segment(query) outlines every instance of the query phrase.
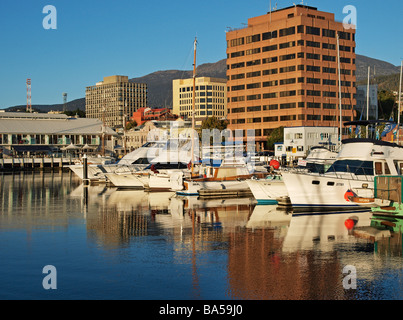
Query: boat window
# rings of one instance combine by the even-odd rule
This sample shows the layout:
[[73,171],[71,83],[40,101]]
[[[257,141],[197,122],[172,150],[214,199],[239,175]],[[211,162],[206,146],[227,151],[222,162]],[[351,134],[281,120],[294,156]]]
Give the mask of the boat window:
[[375,174],[377,175],[381,175],[383,173],[382,170],[382,163],[380,162],[375,162]]
[[385,163],[385,174],[390,174],[390,170],[388,165],[389,164]]
[[332,181],[328,181],[327,184],[329,186],[334,186],[335,183]]
[[336,160],[330,167],[327,171],[327,173],[336,172],[347,173],[351,173],[357,175],[373,175],[374,173],[373,162],[371,161],[353,160]]
[[317,185],[321,184],[320,183],[320,181],[314,180],[313,179],[312,184]]
[[140,158],[131,163],[134,164],[148,164],[150,163],[148,159],[149,158]]

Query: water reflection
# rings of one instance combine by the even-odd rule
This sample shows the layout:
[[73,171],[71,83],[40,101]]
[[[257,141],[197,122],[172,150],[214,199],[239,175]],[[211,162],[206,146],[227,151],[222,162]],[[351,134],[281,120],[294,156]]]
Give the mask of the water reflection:
[[67,228],[70,223],[82,223],[83,218],[80,206],[80,201],[67,201],[68,196],[79,183],[71,173],[60,172],[46,173],[20,173],[0,176],[1,185],[0,194],[0,230],[19,229],[24,229],[29,230],[47,228]]
[[[48,174],[20,174],[1,177],[0,231],[11,231],[17,229],[55,231],[66,230],[75,225],[83,225],[87,237],[75,245],[93,248],[108,253],[108,259],[115,257],[118,262],[127,264],[133,268],[142,268],[143,262],[159,280],[144,287],[151,299],[160,298],[159,291],[167,280],[160,272],[189,272],[190,278],[185,276],[168,286],[172,290],[164,291],[164,298],[208,299],[368,299],[378,293],[383,298],[400,298],[400,289],[397,284],[390,284],[385,292],[383,278],[392,275],[401,279],[399,271],[401,267],[402,244],[401,228],[395,224],[392,237],[375,241],[356,237],[344,224],[347,218],[357,221],[356,228],[375,225],[371,212],[353,212],[349,213],[295,216],[275,206],[256,206],[254,199],[225,199],[201,200],[194,197],[179,197],[170,192],[149,193],[138,190],[120,190],[102,185],[83,186],[69,173],[52,173]],[[355,290],[345,290],[342,285],[344,275],[342,271],[347,264],[357,267],[360,287]],[[95,254],[91,251],[80,260],[91,260]],[[98,264],[107,266],[109,262],[101,259]]]

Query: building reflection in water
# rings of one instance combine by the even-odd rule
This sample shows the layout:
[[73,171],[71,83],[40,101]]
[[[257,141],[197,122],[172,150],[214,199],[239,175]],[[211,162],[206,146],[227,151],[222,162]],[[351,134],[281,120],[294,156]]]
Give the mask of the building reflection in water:
[[68,224],[83,223],[83,217],[81,213],[80,201],[70,201],[68,198],[72,191],[79,185],[79,181],[75,179],[71,172],[56,171],[51,173],[37,172],[20,172],[12,174],[1,174],[0,179],[0,230],[22,229],[27,231],[39,229],[52,229],[68,228]]
[[128,247],[132,241],[150,241],[156,237],[172,247],[173,264],[189,266],[192,276],[192,298],[203,298],[201,280],[206,269],[203,264],[214,263],[212,253],[219,251],[225,255],[224,267],[226,271],[227,297],[233,299],[337,299],[360,298],[359,293],[346,292],[342,286],[343,275],[342,270],[345,265],[355,265],[363,281],[373,281],[378,268],[383,266],[368,262],[368,253],[373,253],[382,261],[382,257],[387,255],[402,256],[402,233],[395,233],[392,238],[375,241],[359,239],[351,235],[344,225],[345,219],[352,218],[358,221],[357,226],[369,226],[372,222],[370,212],[317,215],[295,216],[274,206],[256,206],[253,199],[199,200],[195,197],[181,198],[170,192],[149,193],[135,190],[120,190],[99,185],[84,187],[67,173],[61,174],[23,174],[3,176],[1,182],[0,229],[23,228],[30,230],[37,228],[66,228],[73,223],[79,221],[85,225],[88,241],[105,250]]

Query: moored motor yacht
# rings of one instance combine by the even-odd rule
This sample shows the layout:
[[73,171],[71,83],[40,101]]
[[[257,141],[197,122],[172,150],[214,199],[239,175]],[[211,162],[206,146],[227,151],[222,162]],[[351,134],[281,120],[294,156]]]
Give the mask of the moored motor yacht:
[[[282,178],[281,171],[273,172],[272,174],[260,179],[251,179],[247,181],[249,187],[254,196],[257,201],[258,205],[270,205],[279,203],[278,202],[277,198],[288,197],[288,191]],[[324,173],[329,166],[336,160],[337,153],[323,146],[318,146],[311,149],[306,159],[298,161],[298,167],[294,170],[309,172]]]
[[[131,171],[137,172],[140,169],[145,169],[150,163],[150,161],[159,155],[161,151],[168,145],[166,140],[161,141],[151,141],[147,142],[139,148],[129,153],[116,163],[97,163],[90,161],[88,163],[87,178],[91,181],[99,181],[106,180],[106,174],[112,173],[118,171],[127,173]],[[81,179],[83,179],[83,164],[75,164],[68,167]]]
[[288,192],[293,208],[308,209],[326,209],[337,210],[355,207],[359,207],[363,205],[369,206],[373,205],[374,189],[374,177],[378,175],[400,175],[403,167],[403,147],[393,143],[373,139],[361,138],[342,140],[341,149],[335,161],[325,173],[318,173],[302,171],[295,171],[283,172],[282,176]]

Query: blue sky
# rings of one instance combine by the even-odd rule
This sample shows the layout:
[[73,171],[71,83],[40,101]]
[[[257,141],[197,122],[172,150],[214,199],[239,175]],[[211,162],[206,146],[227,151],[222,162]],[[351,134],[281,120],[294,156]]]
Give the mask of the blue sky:
[[[265,14],[269,9],[270,0],[206,0],[202,1],[188,0],[149,0],[145,1],[131,0],[108,1],[104,0],[0,0],[0,109],[15,105],[26,104],[26,78],[32,78],[32,104],[52,104],[63,103],[62,93],[67,92],[69,101],[85,96],[85,87],[102,80],[104,76],[117,74],[138,77],[160,70],[178,69],[192,70],[192,48],[194,37],[198,38],[197,64],[217,61],[226,57],[225,31],[229,28],[243,27],[248,18]],[[354,5],[357,9],[357,53],[399,65],[403,54],[403,26],[402,22],[403,0],[389,0],[385,6],[381,1],[367,0],[310,0],[303,3],[323,11],[334,12],[338,21],[344,20],[343,6]],[[57,30],[45,30],[41,24],[46,15],[42,11],[46,5],[53,5],[57,10]],[[272,0],[272,7],[282,8],[292,5],[294,1]]]

